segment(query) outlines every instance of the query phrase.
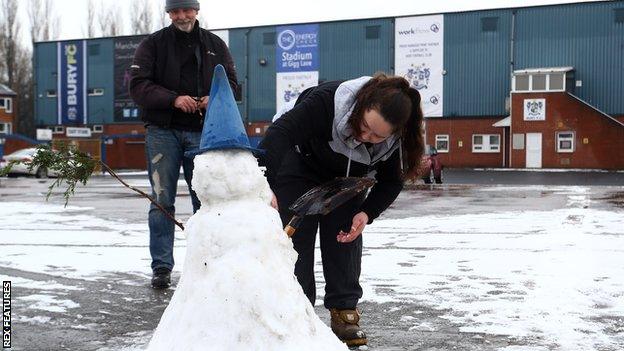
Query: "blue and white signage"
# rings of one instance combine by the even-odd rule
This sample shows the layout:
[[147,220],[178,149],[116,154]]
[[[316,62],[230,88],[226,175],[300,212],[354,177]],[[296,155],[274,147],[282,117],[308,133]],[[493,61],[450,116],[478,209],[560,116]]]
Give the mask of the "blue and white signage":
[[319,58],[318,42],[319,32],[319,24],[309,24],[307,25],[285,26],[276,27],[276,106],[278,111],[286,103],[296,100],[299,94],[304,90],[318,84]]
[[444,20],[443,15],[434,15],[432,16],[424,16],[396,18],[395,23],[395,74],[404,77],[409,81],[411,86],[417,89],[421,95],[423,114],[427,117],[443,117],[443,46],[444,30],[443,26]]
[[277,27],[276,32],[276,52],[277,72],[288,72],[319,71],[319,58],[318,44],[319,24],[313,24],[311,25],[283,26]]
[[57,69],[58,85],[57,89],[58,93],[58,123],[64,125],[87,124],[87,88],[86,84],[87,80],[86,57],[86,41],[81,41],[71,41],[59,42],[57,45],[57,59],[58,65]]

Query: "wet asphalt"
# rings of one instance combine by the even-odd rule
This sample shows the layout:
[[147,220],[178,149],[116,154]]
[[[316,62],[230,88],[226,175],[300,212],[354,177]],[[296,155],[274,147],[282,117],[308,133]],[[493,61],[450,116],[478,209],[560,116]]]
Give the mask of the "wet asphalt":
[[[58,291],[59,296],[77,302],[81,307],[60,313],[20,308],[19,297],[41,293],[36,289],[13,289],[13,350],[134,350],[146,345],[173,293],[179,274],[174,272],[172,288],[161,291],[150,289],[148,277],[120,272],[94,281],[61,277],[57,275],[23,271],[1,266],[0,271],[5,275],[39,281],[54,281],[60,284],[82,288],[78,290]],[[563,206],[566,200],[547,188],[551,185],[589,185],[594,206],[607,209],[620,210],[624,207],[624,173],[612,172],[575,172],[571,173],[467,170],[447,170],[443,185],[409,185],[386,213],[383,218],[403,218],[417,214],[454,213],[474,213],[478,211],[503,211],[525,209],[551,209]],[[458,326],[440,317],[447,311],[429,308],[414,301],[382,303],[363,302],[359,307],[363,312],[362,323],[369,337],[369,350],[389,351],[402,350],[496,350],[507,346],[540,345],[547,349],[557,349],[556,345],[542,345],[539,340],[516,339],[503,335],[490,335],[460,332]],[[145,221],[147,202],[109,177],[96,177],[85,187],[79,188],[71,201],[71,205],[95,207],[102,218],[127,220],[128,222]],[[27,178],[10,179],[0,178],[0,201],[16,201],[37,204],[42,202],[50,181]],[[548,187],[536,190],[529,187],[524,191],[479,192],[483,186],[502,186],[543,184]],[[182,193],[177,204],[178,217],[184,219],[192,215],[186,189],[179,189]],[[399,317],[418,313],[421,324],[430,324],[435,331],[409,329],[413,324]],[[37,316],[50,317],[48,323],[32,323],[27,321]],[[328,324],[328,313],[321,305],[315,311]],[[63,203],[59,196],[54,196],[52,202]],[[130,179],[142,179],[142,176],[129,176]]]

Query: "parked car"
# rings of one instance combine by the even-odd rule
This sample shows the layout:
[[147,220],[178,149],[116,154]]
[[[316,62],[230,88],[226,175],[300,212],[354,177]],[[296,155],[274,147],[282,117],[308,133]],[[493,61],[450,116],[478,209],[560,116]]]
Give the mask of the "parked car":
[[37,150],[36,148],[27,148],[18,150],[8,155],[3,156],[0,162],[0,168],[4,168],[12,161],[21,161],[21,162],[13,164],[9,173],[8,174],[9,177],[14,177],[20,175],[33,175],[38,178],[46,178],[49,176],[56,176],[57,174],[44,168],[33,169],[29,171],[28,162],[31,162]]
[[425,153],[423,154],[419,171],[419,175],[426,184],[430,184],[434,182],[438,184],[442,184],[443,172],[443,165],[440,159],[437,151],[435,147],[428,145],[425,148]]

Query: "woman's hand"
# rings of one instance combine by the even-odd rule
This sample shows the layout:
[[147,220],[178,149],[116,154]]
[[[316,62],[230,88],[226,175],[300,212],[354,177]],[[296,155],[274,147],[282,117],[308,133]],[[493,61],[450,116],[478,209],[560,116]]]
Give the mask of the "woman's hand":
[[343,243],[349,243],[355,240],[362,232],[368,222],[368,215],[364,212],[359,212],[353,217],[351,230],[348,234],[341,230],[337,237],[337,241]]
[[272,191],[272,196],[270,204],[274,209],[279,211],[279,209],[277,199],[274,193]]

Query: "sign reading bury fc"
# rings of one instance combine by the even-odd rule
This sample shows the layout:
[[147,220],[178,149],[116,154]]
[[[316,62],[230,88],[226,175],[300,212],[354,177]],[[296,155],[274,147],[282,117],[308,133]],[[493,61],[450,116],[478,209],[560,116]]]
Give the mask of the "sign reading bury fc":
[[57,69],[58,85],[57,89],[58,93],[58,123],[64,125],[87,124],[87,90],[86,83],[87,79],[86,68],[86,58],[85,51],[86,41],[81,41],[71,41],[59,42],[57,45],[57,61],[58,65]]
[[311,25],[281,26],[276,28],[276,39],[277,43],[276,48],[276,54],[277,72],[289,72],[318,71],[319,65],[318,40],[319,24],[309,24]]

